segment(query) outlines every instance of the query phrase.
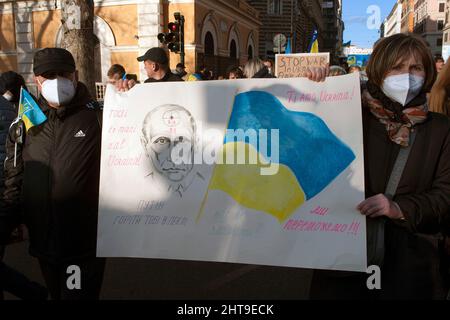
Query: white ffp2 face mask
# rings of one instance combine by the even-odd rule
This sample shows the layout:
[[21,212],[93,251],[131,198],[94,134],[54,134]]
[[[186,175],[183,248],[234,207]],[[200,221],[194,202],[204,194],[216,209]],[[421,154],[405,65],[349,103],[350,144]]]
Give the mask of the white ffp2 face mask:
[[419,76],[408,73],[399,75],[390,76],[385,79],[383,83],[382,90],[386,96],[395,101],[399,103],[403,106],[407,105],[412,100],[419,95],[423,87],[425,81],[424,77]]
[[70,102],[76,94],[76,90],[73,82],[66,78],[57,76],[59,77],[51,80],[49,79],[45,81],[41,84],[41,93],[48,103],[54,106],[59,106],[64,105]]

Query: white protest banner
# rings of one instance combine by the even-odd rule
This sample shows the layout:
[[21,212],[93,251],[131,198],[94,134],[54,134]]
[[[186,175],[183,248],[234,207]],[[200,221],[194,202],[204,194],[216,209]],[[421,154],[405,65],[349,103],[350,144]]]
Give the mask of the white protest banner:
[[117,93],[113,87],[108,88],[105,103],[104,114],[98,233],[98,255],[102,257],[134,257],[210,261],[308,268],[359,271],[366,271],[366,244],[365,219],[355,208],[364,198],[364,178],[360,91],[358,74],[327,79],[323,84],[303,79],[277,79],[145,84],[137,86],[127,93]]
[[299,53],[297,54],[277,54],[275,61],[275,76],[278,78],[292,78],[305,77],[306,72],[309,67],[325,67],[329,63],[330,57],[330,53]]

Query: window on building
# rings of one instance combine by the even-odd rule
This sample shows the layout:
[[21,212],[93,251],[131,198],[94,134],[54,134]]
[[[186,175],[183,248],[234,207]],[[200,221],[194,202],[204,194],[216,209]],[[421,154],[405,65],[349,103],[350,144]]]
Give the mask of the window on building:
[[444,12],[445,10],[445,3],[439,3],[439,12]]
[[438,30],[438,31],[442,31],[444,27],[444,21],[442,20],[438,20],[437,26]]
[[205,50],[204,48],[205,55],[213,55],[215,54],[214,45],[214,39],[211,33],[209,32],[207,32],[205,36]]
[[275,15],[281,15],[282,13],[282,0],[268,0],[268,14]]
[[324,1],[322,4],[322,8],[333,8],[334,6],[334,5],[333,1]]
[[443,39],[442,38],[438,38],[436,42],[436,46],[441,47],[443,43]]
[[253,59],[254,55],[253,57],[253,47],[250,45],[248,48],[248,59]]
[[444,36],[444,42],[447,43],[448,41],[448,33],[445,33]]
[[237,57],[237,46],[235,40],[232,40],[230,44],[230,57],[236,59]]

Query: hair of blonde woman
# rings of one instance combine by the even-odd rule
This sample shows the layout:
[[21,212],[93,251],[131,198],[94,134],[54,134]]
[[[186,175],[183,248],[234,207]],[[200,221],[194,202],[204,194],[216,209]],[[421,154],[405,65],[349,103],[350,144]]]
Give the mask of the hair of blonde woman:
[[450,113],[448,109],[448,104],[447,102],[449,97],[447,89],[450,89],[450,63],[446,63],[442,70],[439,74],[437,79],[431,91],[429,98],[429,110],[435,112],[441,113],[450,116]]
[[346,75],[347,73],[345,69],[339,66],[335,65],[334,65],[330,67],[330,69],[329,76],[332,77],[337,76]]
[[265,67],[265,66],[262,60],[258,58],[253,58],[255,59],[250,59],[246,64],[244,68],[244,76],[247,78],[253,78],[259,71]]

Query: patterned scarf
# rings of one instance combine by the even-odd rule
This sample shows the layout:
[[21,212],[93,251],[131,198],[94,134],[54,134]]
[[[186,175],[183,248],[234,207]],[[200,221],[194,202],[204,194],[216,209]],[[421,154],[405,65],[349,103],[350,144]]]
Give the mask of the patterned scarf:
[[378,119],[380,123],[385,124],[390,140],[404,147],[409,146],[410,138],[410,132],[415,125],[425,122],[428,116],[428,106],[426,102],[426,94],[421,94],[404,107],[400,104],[391,100],[377,87],[369,83],[367,85],[367,89],[363,91],[362,98],[364,106],[370,108],[371,113]]

